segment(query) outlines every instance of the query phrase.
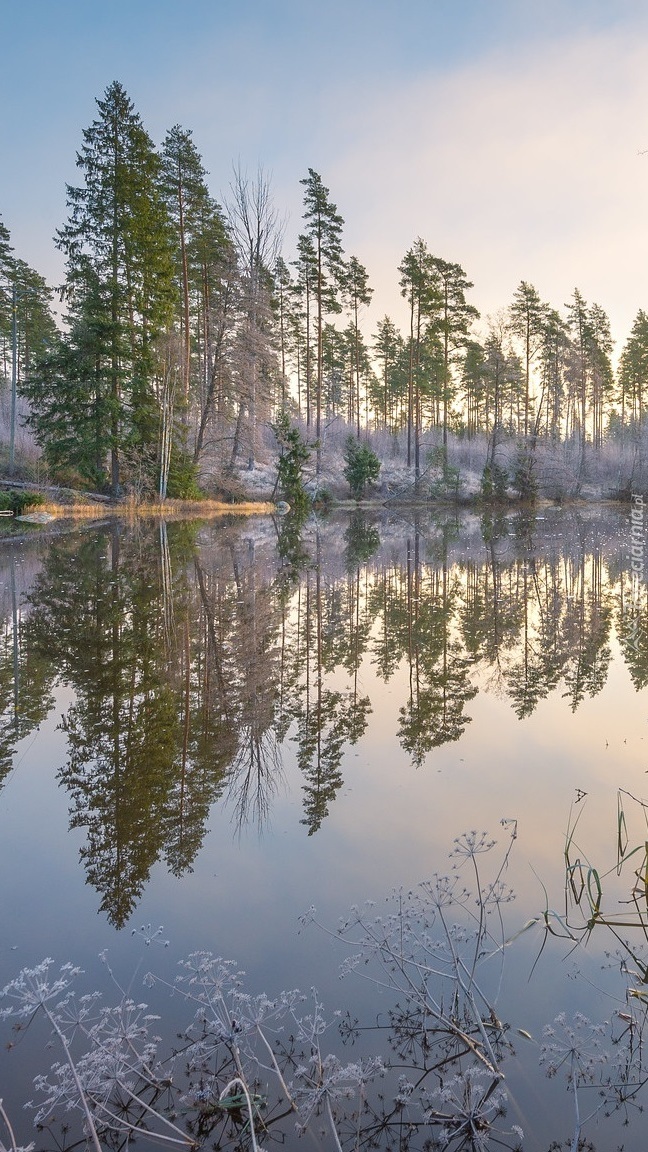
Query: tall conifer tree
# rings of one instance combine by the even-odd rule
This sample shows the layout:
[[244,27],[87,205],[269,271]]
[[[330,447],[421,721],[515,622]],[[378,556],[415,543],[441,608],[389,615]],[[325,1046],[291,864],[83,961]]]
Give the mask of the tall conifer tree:
[[421,391],[421,360],[425,325],[439,303],[432,267],[432,260],[425,241],[418,237],[399,265],[401,294],[406,298],[409,308],[409,358],[407,424],[407,467],[412,465],[412,448],[414,453],[415,476],[418,483],[420,471]]
[[523,280],[516,291],[510,308],[511,326],[512,331],[521,340],[523,347],[523,360],[525,367],[524,422],[524,436],[528,437],[530,426],[530,386],[531,364],[541,345],[547,306],[543,304],[536,288]]
[[630,335],[622,351],[619,367],[619,399],[621,406],[622,423],[628,414],[633,422],[641,423],[643,419],[646,399],[648,395],[648,315],[644,310],[639,310],[634,321]]
[[93,351],[96,370],[94,385],[108,402],[110,421],[110,488],[115,495],[120,490],[122,454],[126,446],[141,457],[156,455],[159,421],[155,392],[155,341],[171,324],[175,296],[172,235],[169,215],[159,190],[160,160],[135,108],[120,83],[113,82],[98,103],[99,116],[83,134],[83,143],[76,160],[84,181],[79,187],[68,186],[69,222],[57,233],[57,244],[68,260],[65,293],[74,322],[82,323],[90,309],[95,342]]
[[361,404],[360,389],[362,350],[363,345],[359,324],[359,317],[361,308],[370,304],[373,293],[373,289],[369,286],[367,270],[355,256],[351,256],[346,265],[343,284],[344,292],[351,314],[354,366],[354,384],[356,429],[358,440],[360,436],[360,422]]
[[438,302],[432,323],[434,331],[441,342],[443,359],[442,402],[443,452],[444,462],[447,462],[447,445],[450,402],[453,394],[451,363],[452,354],[458,349],[466,346],[472,321],[479,317],[479,311],[466,301],[466,294],[473,286],[460,265],[446,261],[439,257],[433,257],[431,264],[437,290]]
[[321,430],[323,369],[323,323],[325,314],[341,312],[339,295],[344,275],[343,257],[341,240],[344,221],[337,211],[336,205],[330,200],[329,189],[324,186],[320,175],[309,167],[308,176],[300,181],[304,188],[304,219],[306,223],[306,232],[314,257],[315,270],[314,289],[316,317],[316,341],[317,361],[315,407],[316,411],[317,473],[321,471]]

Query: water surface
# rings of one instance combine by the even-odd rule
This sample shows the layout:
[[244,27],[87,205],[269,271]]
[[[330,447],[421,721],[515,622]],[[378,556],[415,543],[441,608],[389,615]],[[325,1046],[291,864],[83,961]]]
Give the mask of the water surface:
[[[345,950],[313,926],[299,931],[299,916],[312,905],[332,929],[350,905],[413,886],[448,867],[448,853],[462,832],[483,830],[503,844],[515,820],[517,835],[506,876],[516,895],[503,912],[510,936],[549,905],[564,911],[564,848],[567,823],[582,812],[579,835],[592,857],[615,861],[618,789],[646,797],[648,630],[645,587],[632,575],[629,515],[620,510],[545,510],[538,514],[481,521],[471,513],[437,517],[406,512],[311,519],[299,531],[289,518],[108,526],[48,539],[0,543],[0,606],[4,627],[0,657],[0,848],[3,880],[0,984],[47,955],[83,966],[88,986],[105,984],[104,949],[121,983],[139,987],[147,966],[172,978],[179,958],[199,947],[239,962],[253,992],[317,985],[327,1005],[376,1019],[373,991],[351,977],[340,984],[337,969]],[[537,1062],[543,1027],[564,1011],[607,1021],[622,1009],[626,985],[604,954],[614,943],[602,933],[570,956],[569,942],[544,937],[541,922],[511,947],[496,1009],[519,1039],[507,1065],[510,1120],[524,1128],[528,1150],[571,1139],[573,1105],[564,1079],[547,1080]],[[4,1102],[16,1107],[33,1094],[30,1077],[47,1066],[49,1056],[24,1042],[0,1058]],[[598,1149],[617,1148],[619,1117],[586,1132]],[[628,821],[641,839],[643,811],[627,800]],[[168,948],[144,943],[161,924]],[[172,1030],[180,1009],[166,1008]]]

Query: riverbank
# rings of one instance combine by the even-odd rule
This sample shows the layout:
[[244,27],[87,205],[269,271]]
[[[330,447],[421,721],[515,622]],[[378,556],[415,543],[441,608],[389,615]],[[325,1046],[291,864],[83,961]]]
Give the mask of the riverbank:
[[[116,518],[128,521],[159,518],[169,521],[188,518],[201,519],[260,516],[278,514],[278,504],[272,500],[253,498],[230,502],[206,498],[198,501],[172,500],[137,501],[133,498],[116,499],[100,494],[83,492],[79,490],[48,487],[0,479],[0,490],[16,489],[36,493],[40,499],[32,510],[51,524],[94,523]],[[621,506],[629,502],[626,493],[614,496],[586,490],[575,496],[553,499],[540,495],[534,502],[526,502],[512,496],[502,500],[486,500],[476,495],[453,497],[446,494],[433,497],[417,497],[412,493],[398,495],[375,493],[359,501],[349,498],[330,498],[313,506],[314,511],[322,512],[363,510],[369,512],[392,511],[397,509],[425,511],[455,509],[492,515],[500,515],[523,510],[531,511],[560,506],[578,507],[598,505]],[[7,528],[16,522],[7,518],[3,523]],[[45,525],[35,518],[33,526],[41,528]]]

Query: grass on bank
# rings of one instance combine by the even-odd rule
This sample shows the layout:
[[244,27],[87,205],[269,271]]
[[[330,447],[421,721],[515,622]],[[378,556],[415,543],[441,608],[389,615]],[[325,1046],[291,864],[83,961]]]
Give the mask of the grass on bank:
[[103,519],[107,517],[144,518],[163,515],[165,519],[182,518],[190,514],[199,518],[222,515],[239,515],[246,516],[272,512],[276,506],[268,502],[251,502],[232,504],[209,500],[195,501],[168,500],[142,503],[131,501],[104,504],[77,502],[66,503],[48,502],[39,504],[38,510],[49,514],[57,518]]

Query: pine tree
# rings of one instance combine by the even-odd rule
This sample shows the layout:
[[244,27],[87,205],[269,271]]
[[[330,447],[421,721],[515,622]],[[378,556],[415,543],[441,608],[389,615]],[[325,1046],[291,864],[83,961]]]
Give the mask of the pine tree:
[[592,422],[592,432],[594,447],[601,448],[603,441],[606,409],[613,397],[614,381],[611,359],[613,344],[609,319],[603,308],[597,304],[593,304],[589,311],[589,323],[591,336],[590,359]]
[[323,326],[325,314],[340,313],[339,295],[344,276],[341,239],[344,221],[337,211],[337,206],[329,199],[329,189],[325,187],[319,174],[309,167],[307,177],[300,181],[304,188],[304,219],[306,223],[306,236],[314,264],[314,281],[313,285],[315,309],[316,337],[315,425],[317,444],[317,474],[321,469],[321,437],[323,370]]
[[584,476],[586,464],[587,422],[589,370],[589,354],[591,343],[591,333],[588,307],[579,290],[575,288],[571,301],[567,306],[568,324],[572,341],[572,362],[570,371],[572,394],[573,423],[578,425],[580,445],[579,485]]
[[542,388],[542,397],[546,404],[545,430],[554,440],[559,439],[561,428],[561,408],[564,390],[564,376],[569,350],[569,338],[567,325],[554,308],[547,308],[544,316],[539,353]]
[[400,423],[398,412],[399,404],[402,418],[403,393],[401,374],[399,368],[402,362],[403,340],[393,322],[388,316],[384,316],[377,327],[373,343],[373,350],[380,366],[380,372],[375,382],[372,393],[372,404],[375,412],[380,413],[384,427],[395,431]]
[[192,346],[195,363],[195,401],[197,406],[195,442],[193,455],[194,465],[198,464],[207,442],[208,433],[213,422],[217,423],[214,439],[223,441],[224,426],[234,411],[235,401],[229,363],[239,308],[240,279],[235,252],[220,206],[209,196],[197,205],[196,219],[187,246],[194,333]]
[[280,370],[280,389],[279,406],[281,410],[286,408],[288,396],[288,364],[292,359],[295,349],[296,319],[293,307],[294,284],[288,267],[282,256],[278,256],[273,271],[273,303],[278,331]]
[[648,389],[648,316],[645,311],[639,310],[633,324],[630,335],[622,351],[619,367],[619,398],[621,406],[621,418],[623,424],[628,416],[631,421],[640,423],[643,421],[645,401]]
[[187,411],[189,404],[192,352],[192,318],[190,304],[190,247],[192,238],[200,226],[204,217],[202,210],[210,198],[205,179],[206,173],[200,156],[192,139],[192,132],[175,125],[167,134],[162,146],[160,183],[161,189],[174,230],[176,271],[181,302],[181,324],[183,348],[183,362],[182,367],[184,404]]
[[469,340],[465,350],[461,373],[461,380],[463,387],[463,396],[466,426],[468,437],[475,436],[481,429],[486,427],[485,396],[485,359],[486,355],[484,347],[477,340]]
[[530,427],[530,384],[531,364],[540,347],[546,310],[536,289],[523,280],[516,291],[510,308],[511,330],[521,340],[523,347],[523,360],[525,369],[524,414],[524,436],[528,438]]
[[12,287],[13,277],[13,249],[10,242],[10,234],[0,217],[0,337],[2,341],[3,365],[5,378],[9,375],[8,367],[11,357]]
[[323,387],[322,404],[327,418],[342,415],[352,422],[354,416],[354,351],[353,334],[348,331],[341,331],[330,323],[324,323],[322,337],[323,347]]
[[[170,366],[168,352],[176,347],[176,340],[166,341],[166,369],[163,379],[163,395],[168,398],[169,367],[182,376],[178,399],[180,422],[174,420],[173,405],[164,407],[162,444],[166,442],[171,484],[170,495],[187,498],[197,487],[197,468],[200,451],[189,441],[192,412],[198,407],[197,424],[202,443],[204,436],[202,398],[208,393],[210,374],[210,308],[218,293],[215,282],[216,270],[222,263],[230,242],[220,206],[210,196],[206,181],[206,172],[190,131],[176,125],[167,133],[162,147],[160,187],[173,226],[176,290],[180,306],[180,356],[175,355],[176,365]],[[178,488],[180,475],[185,478]]]
[[[304,407],[307,429],[312,427],[313,376],[312,363],[313,358],[312,337],[313,302],[317,277],[317,262],[315,250],[311,238],[303,233],[297,240],[297,259],[292,263],[296,270],[296,277],[292,290],[295,302],[297,358],[297,375],[298,409],[301,416]],[[302,407],[302,392],[304,396],[304,404]]]
[[431,263],[432,269],[436,284],[439,302],[434,314],[433,325],[443,347],[443,382],[442,405],[443,450],[444,464],[447,460],[447,445],[450,403],[453,397],[453,382],[451,370],[451,358],[453,353],[466,345],[471,323],[479,317],[477,309],[466,301],[466,293],[473,285],[460,265],[448,262],[438,257],[433,257]]
[[439,301],[432,269],[431,257],[424,241],[419,237],[408,251],[399,266],[401,295],[408,301],[410,325],[407,418],[407,466],[411,468],[413,448],[416,479],[418,483],[420,469],[420,433],[421,429],[420,374],[422,345],[426,322],[432,314]]
[[354,386],[356,427],[358,440],[360,436],[360,421],[361,405],[360,401],[361,353],[362,339],[359,326],[359,316],[361,307],[370,305],[373,292],[368,283],[368,274],[366,268],[359,262],[355,256],[351,256],[346,265],[343,283],[343,291],[350,310],[353,336],[354,364]]

